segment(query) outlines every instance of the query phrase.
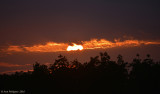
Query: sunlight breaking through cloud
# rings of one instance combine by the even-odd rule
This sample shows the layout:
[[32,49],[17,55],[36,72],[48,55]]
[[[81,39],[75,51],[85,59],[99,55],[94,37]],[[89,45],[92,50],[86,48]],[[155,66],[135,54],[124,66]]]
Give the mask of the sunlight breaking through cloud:
[[85,49],[83,50],[92,49],[104,49],[116,47],[132,47],[144,45],[160,45],[160,41],[153,41],[137,40],[126,40],[122,41],[118,40],[112,41],[114,42],[104,39],[99,39],[101,40],[95,39],[93,39],[89,41],[80,41],[80,44],[72,43],[74,45],[69,45],[69,43],[63,43],[49,42],[43,45],[42,44],[30,46],[15,45],[11,45],[7,48],[2,50],[2,51],[7,53],[18,52],[50,52],[67,51],[73,51],[80,50]]
[[74,43],[73,46],[69,46],[67,47],[67,51],[74,51],[79,50],[83,50],[83,46],[82,45],[78,45]]

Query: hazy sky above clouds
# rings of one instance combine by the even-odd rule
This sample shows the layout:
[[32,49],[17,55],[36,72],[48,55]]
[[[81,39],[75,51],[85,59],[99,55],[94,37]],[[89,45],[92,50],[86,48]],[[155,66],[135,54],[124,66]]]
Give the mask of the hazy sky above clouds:
[[40,43],[48,41],[65,42],[84,40],[89,40],[93,38],[99,38],[97,39],[103,38],[111,40],[115,38],[121,38],[124,36],[131,36],[138,39],[146,39],[150,40],[159,39],[160,33],[160,26],[159,28],[160,22],[160,5],[159,7],[160,1],[158,0],[129,0],[124,1],[114,0],[60,0],[56,1],[54,0],[44,1],[40,0],[36,1],[28,0],[0,0],[0,13],[1,11],[0,20],[0,36],[1,42],[0,40],[0,45],[4,45],[8,43],[13,44],[31,44]]

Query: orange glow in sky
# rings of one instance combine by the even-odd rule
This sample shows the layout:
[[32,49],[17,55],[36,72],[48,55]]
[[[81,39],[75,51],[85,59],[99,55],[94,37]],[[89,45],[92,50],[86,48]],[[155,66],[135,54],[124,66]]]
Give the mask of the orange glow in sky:
[[19,45],[10,45],[7,47],[3,49],[0,49],[0,52],[10,53],[13,52],[51,52],[68,51],[75,51],[79,50],[96,49],[105,49],[117,47],[132,47],[144,45],[160,45],[160,41],[153,41],[137,40],[122,40],[124,41],[117,40],[111,41],[104,39],[92,39],[88,41],[80,41],[81,45],[75,44],[77,43],[71,43],[74,45],[69,45],[69,43],[60,43],[52,42],[48,42],[45,44],[36,44],[31,46]]
[[69,46],[67,47],[67,51],[74,51],[79,50],[83,50],[83,46],[81,45],[73,44],[73,46]]

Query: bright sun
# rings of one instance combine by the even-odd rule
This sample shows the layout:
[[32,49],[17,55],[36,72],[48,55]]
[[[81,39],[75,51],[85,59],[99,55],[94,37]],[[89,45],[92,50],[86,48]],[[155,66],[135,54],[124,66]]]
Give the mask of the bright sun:
[[73,44],[73,46],[69,46],[67,47],[67,51],[74,51],[79,50],[83,50],[83,46],[81,45]]

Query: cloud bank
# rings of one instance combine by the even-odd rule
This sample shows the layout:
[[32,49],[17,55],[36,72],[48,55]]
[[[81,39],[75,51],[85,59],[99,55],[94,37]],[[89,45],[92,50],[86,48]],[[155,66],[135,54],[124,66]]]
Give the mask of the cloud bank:
[[[118,40],[114,40],[113,42],[105,39],[92,39],[88,41],[80,41],[78,44],[82,46],[84,50],[91,49],[104,49],[118,47],[132,47],[144,45],[160,45],[160,41],[153,41],[137,40],[126,40],[122,41]],[[40,44],[36,45],[36,44],[32,46],[18,45],[11,45],[6,48],[1,50],[1,51],[6,53],[21,52],[42,52],[40,53],[48,52],[52,52],[67,51],[67,46],[73,46],[69,44],[76,44],[78,43],[60,43],[52,42],[48,42],[45,44]]]

